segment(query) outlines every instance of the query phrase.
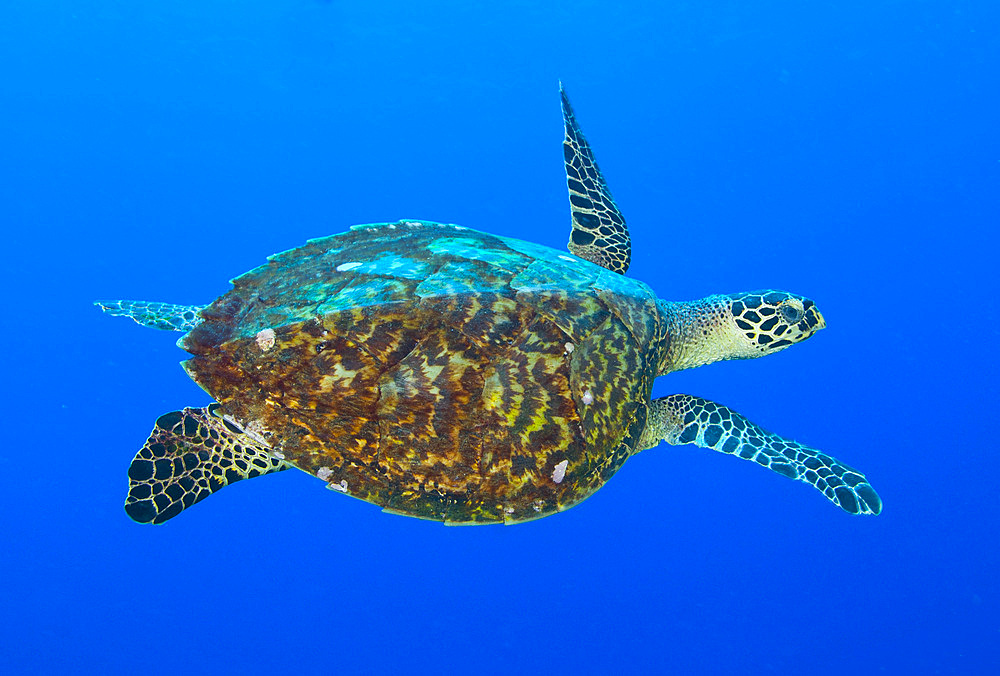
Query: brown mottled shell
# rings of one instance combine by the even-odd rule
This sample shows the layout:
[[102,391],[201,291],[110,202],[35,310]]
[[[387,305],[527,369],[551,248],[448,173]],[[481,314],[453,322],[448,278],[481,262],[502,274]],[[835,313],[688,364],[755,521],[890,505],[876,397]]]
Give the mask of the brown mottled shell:
[[202,312],[206,320],[183,339],[182,346],[195,356],[184,364],[191,377],[222,404],[223,410],[297,467],[327,481],[329,487],[403,514],[449,522],[512,522],[537,518],[572,506],[597,490],[628,459],[643,428],[656,364],[665,342],[653,293],[644,285],[570,255],[526,242],[435,223],[408,221],[359,227],[270,258],[267,264],[233,281],[235,287]]

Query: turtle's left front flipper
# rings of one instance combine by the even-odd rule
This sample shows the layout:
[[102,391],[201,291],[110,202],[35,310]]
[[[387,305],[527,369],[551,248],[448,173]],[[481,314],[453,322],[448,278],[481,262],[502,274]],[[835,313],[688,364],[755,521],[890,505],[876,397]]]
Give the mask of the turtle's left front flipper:
[[128,471],[129,489],[124,508],[129,517],[138,522],[160,524],[227,485],[237,481],[287,469],[288,465],[274,454],[257,438],[248,434],[231,422],[221,417],[218,403],[205,408],[187,408],[160,416],[146,442],[134,458]]
[[647,426],[638,446],[639,450],[654,447],[662,440],[674,445],[689,443],[748,459],[787,477],[807,482],[819,490],[832,502],[849,513],[878,515],[882,508],[881,499],[861,473],[819,451],[768,432],[725,406],[695,396],[676,394],[651,401]]
[[571,105],[564,89],[560,86],[565,133],[564,144],[564,163],[571,207],[572,227],[568,248],[573,254],[620,274],[625,274],[629,268],[631,255],[631,243],[625,220],[615,203],[597,164],[591,149],[576,121]]

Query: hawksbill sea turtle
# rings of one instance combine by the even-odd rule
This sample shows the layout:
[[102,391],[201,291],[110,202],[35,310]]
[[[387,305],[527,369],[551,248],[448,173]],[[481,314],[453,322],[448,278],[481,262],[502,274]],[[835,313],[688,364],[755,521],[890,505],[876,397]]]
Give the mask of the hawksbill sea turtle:
[[230,483],[295,467],[322,479],[329,488],[376,504],[391,512],[451,523],[516,523],[563,511],[592,495],[634,454],[665,441],[675,445],[690,443],[751,460],[784,476],[806,482],[848,513],[879,515],[882,502],[863,474],[815,449],[770,433],[723,405],[683,393],[650,400],[656,377],[721,360],[753,358],[777,352],[812,336],[826,325],[812,299],[775,289],[713,296],[683,303],[660,300],[646,284],[625,276],[632,255],[629,233],[561,87],[565,132],[564,153],[572,222],[568,254],[541,245],[450,225],[412,220],[359,226],[268,258],[267,263],[233,280],[233,288],[206,307],[122,300],[98,303],[104,310],[152,327],[185,332],[178,344],[193,356],[182,364],[190,377],[218,403],[163,414],[130,466],[125,512],[137,522],[162,523]]

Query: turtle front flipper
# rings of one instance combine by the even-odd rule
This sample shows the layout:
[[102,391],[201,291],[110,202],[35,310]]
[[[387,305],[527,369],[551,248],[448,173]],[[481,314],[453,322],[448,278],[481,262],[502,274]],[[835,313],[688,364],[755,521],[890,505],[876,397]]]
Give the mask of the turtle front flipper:
[[695,396],[676,394],[651,401],[646,430],[640,440],[639,449],[651,448],[663,440],[674,445],[690,443],[751,460],[784,476],[807,482],[822,492],[829,500],[849,513],[879,515],[883,503],[863,474],[819,451],[768,432],[725,406]]
[[630,265],[631,243],[625,220],[616,205],[595,160],[591,149],[576,121],[566,93],[560,83],[560,89],[565,130],[564,149],[564,160],[571,207],[572,228],[568,249],[577,256],[620,274],[624,274]]
[[138,522],[160,524],[227,485],[240,480],[280,471],[289,465],[273,455],[268,448],[231,422],[221,417],[218,403],[205,408],[189,408],[165,414],[157,420],[153,431],[133,460],[128,471],[129,490],[124,508],[129,517]]
[[97,301],[94,304],[99,306],[110,315],[129,317],[141,325],[164,330],[188,332],[202,322],[200,313],[204,306],[178,305],[155,302],[123,300]]

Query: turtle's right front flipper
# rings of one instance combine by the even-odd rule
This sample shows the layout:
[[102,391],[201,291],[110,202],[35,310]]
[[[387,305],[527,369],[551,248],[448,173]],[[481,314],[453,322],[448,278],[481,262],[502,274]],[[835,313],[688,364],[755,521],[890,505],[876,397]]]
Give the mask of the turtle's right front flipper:
[[676,394],[651,401],[647,426],[638,446],[639,450],[653,447],[663,440],[674,445],[690,443],[751,460],[784,476],[809,483],[822,492],[830,501],[852,514],[879,515],[883,503],[863,474],[817,450],[767,431],[725,406],[692,395]]
[[204,306],[179,305],[142,301],[116,300],[114,301],[98,301],[94,303],[110,315],[129,317],[141,325],[164,330],[188,332],[202,322],[200,312]]
[[240,480],[280,471],[288,467],[287,463],[275,457],[266,446],[244,432],[239,427],[220,416],[218,403],[205,408],[190,408],[165,414],[158,419],[150,436],[133,460],[128,471],[129,490],[124,508],[129,517],[138,522],[160,524],[227,485]]

